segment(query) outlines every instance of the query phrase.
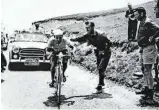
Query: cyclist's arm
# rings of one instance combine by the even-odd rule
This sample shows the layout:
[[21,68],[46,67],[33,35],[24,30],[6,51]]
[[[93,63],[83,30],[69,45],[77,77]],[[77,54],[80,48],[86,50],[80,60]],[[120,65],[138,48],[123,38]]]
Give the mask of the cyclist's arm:
[[53,52],[54,40],[55,39],[52,39],[48,41],[47,47],[47,51],[51,52],[52,50]]

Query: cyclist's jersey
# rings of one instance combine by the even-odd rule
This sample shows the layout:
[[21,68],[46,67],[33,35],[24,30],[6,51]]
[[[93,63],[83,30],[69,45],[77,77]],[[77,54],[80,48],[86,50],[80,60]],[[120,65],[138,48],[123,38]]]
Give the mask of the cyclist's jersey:
[[68,42],[64,39],[62,39],[61,43],[57,43],[59,42],[55,39],[51,39],[48,43],[48,47],[52,47],[51,48],[53,47],[55,50],[60,51],[64,49],[67,49],[67,46],[71,47],[70,43]]

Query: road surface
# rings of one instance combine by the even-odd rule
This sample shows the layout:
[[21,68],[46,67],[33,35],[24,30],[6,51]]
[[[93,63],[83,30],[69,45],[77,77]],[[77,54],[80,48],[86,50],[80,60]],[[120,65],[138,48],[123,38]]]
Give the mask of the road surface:
[[[67,80],[62,87],[62,102],[61,109],[107,109],[105,108],[114,109],[134,109],[141,108],[138,105],[140,96],[138,96],[133,92],[122,86],[120,86],[110,81],[105,80],[105,93],[98,95],[92,94],[95,92],[95,88],[97,85],[98,80],[98,76],[85,70],[82,68],[75,65],[69,65],[67,71],[66,70]],[[7,70],[1,75],[3,80],[5,80],[1,85],[1,101],[2,109],[57,109],[56,101],[54,95],[55,90],[53,88],[49,88],[50,76],[50,72],[48,71],[37,71],[39,70],[31,71],[11,71]],[[9,53],[4,53],[7,54]]]

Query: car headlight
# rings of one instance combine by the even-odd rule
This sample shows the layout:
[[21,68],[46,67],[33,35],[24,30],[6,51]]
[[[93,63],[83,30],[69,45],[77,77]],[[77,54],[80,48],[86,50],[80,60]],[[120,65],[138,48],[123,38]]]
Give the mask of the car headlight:
[[17,47],[13,47],[13,50],[11,50],[15,53],[18,53],[19,52],[19,48]]

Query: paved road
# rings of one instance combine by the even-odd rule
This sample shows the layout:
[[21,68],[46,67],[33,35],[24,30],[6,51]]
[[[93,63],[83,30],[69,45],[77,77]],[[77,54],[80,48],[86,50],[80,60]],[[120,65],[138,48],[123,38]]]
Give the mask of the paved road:
[[[106,83],[105,89],[105,93],[104,93],[100,95],[94,95],[95,89],[93,89],[97,86],[98,76],[93,73],[86,71],[79,67],[74,65],[70,65],[67,70],[66,73],[67,77],[67,81],[66,82],[62,88],[62,96],[63,104],[62,102],[61,108],[68,109],[88,109],[111,108],[115,109],[120,108],[131,108],[135,109],[139,108],[137,105],[140,97],[136,95],[135,94],[134,92],[130,91],[124,87],[113,83],[110,81],[105,81]],[[49,88],[48,84],[50,81],[50,72],[48,71],[12,71],[6,70],[5,73],[2,73],[2,77],[5,81],[1,84],[1,104],[3,109],[53,109],[57,108],[55,99],[54,94],[53,94],[55,90],[51,88]]]

